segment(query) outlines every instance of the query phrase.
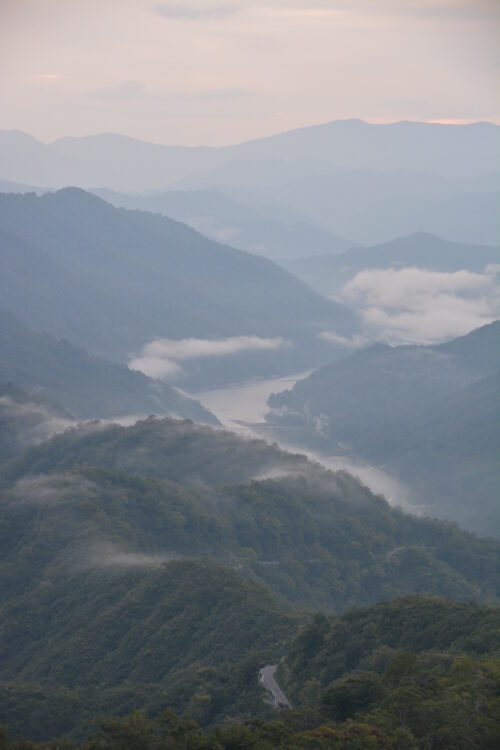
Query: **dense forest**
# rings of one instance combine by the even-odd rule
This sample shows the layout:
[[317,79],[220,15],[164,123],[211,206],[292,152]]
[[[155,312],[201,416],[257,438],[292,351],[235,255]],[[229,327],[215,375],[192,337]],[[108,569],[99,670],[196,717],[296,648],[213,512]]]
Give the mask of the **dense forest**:
[[[463,532],[455,525],[404,514],[345,473],[333,474],[299,454],[188,421],[148,418],[129,427],[98,422],[76,423],[56,405],[9,387],[0,399],[0,439],[5,459],[0,466],[0,587],[0,719],[13,737],[44,741],[64,736],[76,742],[90,741],[111,748],[125,732],[147,733],[137,747],[161,747],[165,730],[161,716],[166,707],[193,719],[203,730],[190,726],[186,747],[261,746],[278,732],[284,747],[309,747],[318,729],[334,715],[323,711],[323,693],[348,675],[369,673],[377,694],[389,700],[384,675],[390,661],[404,651],[415,653],[417,674],[431,664],[436,681],[450,680],[450,691],[459,690],[453,660],[466,653],[479,677],[494,649],[497,609],[487,609],[499,602],[499,544]],[[281,662],[279,673],[295,708],[281,730],[256,676],[260,667]],[[369,718],[367,712],[358,728],[332,725],[325,736],[352,743],[376,729],[385,742],[394,742],[395,721]],[[483,602],[483,606],[416,599],[349,614],[349,609],[408,594],[427,594]],[[97,728],[103,715],[127,716],[135,709],[144,712],[101,729]],[[418,624],[431,620],[438,631],[423,644]],[[337,646],[333,663],[327,652],[330,628]],[[398,618],[405,618],[405,638],[398,638]],[[309,625],[310,613],[321,609],[331,615],[318,615]],[[455,624],[468,628],[460,641]],[[309,647],[307,665],[300,654]],[[229,716],[237,725],[224,725]]]
[[[231,717],[203,728],[189,715],[178,715],[170,707],[157,712],[154,719],[136,711],[121,719],[101,718],[86,741],[77,745],[83,750],[227,750],[312,750],[319,747],[334,750],[425,750],[430,747],[448,750],[492,750],[498,746],[500,727],[498,722],[500,675],[498,658],[500,610],[426,597],[410,597],[348,613],[339,619],[318,615],[299,629],[279,670],[280,676],[294,702],[294,707],[274,715],[257,701],[252,705],[253,717],[248,716],[249,705],[240,707]],[[8,740],[5,732],[0,736],[1,750],[68,749],[75,747],[69,740],[54,740],[41,744]],[[48,726],[56,702],[69,698],[60,692],[45,708],[47,715],[35,718]],[[25,707],[39,706],[40,693],[23,694]],[[243,685],[234,680],[230,688],[237,690]],[[247,659],[246,668],[251,672],[253,667]]]

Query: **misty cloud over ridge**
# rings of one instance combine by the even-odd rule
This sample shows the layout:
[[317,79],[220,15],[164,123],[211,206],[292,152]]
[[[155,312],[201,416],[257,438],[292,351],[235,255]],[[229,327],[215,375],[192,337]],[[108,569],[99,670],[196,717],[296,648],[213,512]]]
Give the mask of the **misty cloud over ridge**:
[[27,445],[39,443],[66,429],[75,425],[75,420],[58,414],[42,404],[38,404],[32,401],[23,403],[15,400],[8,395],[1,395],[0,400],[0,407],[5,421],[16,421],[23,426],[22,431],[22,441]]
[[367,336],[361,335],[355,335],[351,337],[345,337],[338,334],[333,331],[323,331],[317,335],[319,339],[333,344],[339,344],[347,347],[350,349],[356,349],[370,342],[370,340]]
[[161,379],[178,374],[182,368],[180,362],[202,358],[227,356],[246,351],[271,351],[290,346],[290,342],[280,337],[270,338],[263,338],[253,335],[251,336],[238,336],[212,340],[191,338],[177,340],[169,339],[157,339],[146,344],[140,354],[132,359],[128,365],[130,369],[140,371],[152,378]]
[[133,551],[127,551],[109,542],[102,542],[91,545],[87,553],[87,562],[82,567],[126,569],[141,568],[145,569],[152,568],[160,568],[169,562],[186,558],[183,556],[172,553],[148,553]]
[[97,485],[84,477],[67,473],[49,475],[41,474],[30,477],[23,477],[15,483],[12,493],[14,500],[18,503],[43,506],[47,507],[67,504],[98,496],[99,490]]
[[358,307],[366,325],[378,339],[393,343],[407,342],[428,344],[463,335],[500,317],[500,286],[498,282],[498,270],[496,266],[488,266],[483,273],[476,273],[466,270],[451,272],[441,272],[415,267],[379,269],[364,269],[344,286],[341,294],[343,302]]

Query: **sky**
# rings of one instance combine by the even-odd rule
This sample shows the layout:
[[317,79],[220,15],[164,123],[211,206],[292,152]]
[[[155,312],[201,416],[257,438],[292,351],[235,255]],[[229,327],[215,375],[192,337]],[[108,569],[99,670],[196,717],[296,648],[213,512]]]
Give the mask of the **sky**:
[[46,142],[67,135],[118,132],[159,143],[225,145],[320,122],[354,117],[373,122],[402,120],[453,121],[489,120],[500,123],[500,0],[204,0],[0,0],[0,129],[21,129]]

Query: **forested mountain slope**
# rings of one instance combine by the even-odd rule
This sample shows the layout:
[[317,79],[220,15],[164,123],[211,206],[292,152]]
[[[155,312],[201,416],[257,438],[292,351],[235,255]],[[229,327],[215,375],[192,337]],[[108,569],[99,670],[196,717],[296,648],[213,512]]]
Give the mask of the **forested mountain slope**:
[[498,455],[500,447],[499,423],[500,323],[495,322],[450,342],[433,346],[409,346],[391,347],[379,344],[360,351],[337,363],[321,368],[289,391],[270,397],[272,411],[268,420],[290,444],[311,444],[330,454],[355,456],[387,469],[408,483],[414,491],[414,499],[425,507],[427,513],[456,519],[468,527],[486,534],[500,534],[497,497],[500,486]]
[[[48,529],[64,528],[59,543],[63,549],[82,533],[76,518],[100,506],[98,516],[90,515],[86,522],[91,540],[126,541],[136,550],[231,558],[292,602],[337,609],[415,590],[464,597],[496,597],[495,575],[485,575],[490,565],[496,570],[498,545],[459,532],[457,528],[429,520],[418,519],[394,509],[346,474],[333,474],[299,456],[294,456],[259,441],[238,440],[233,434],[174,420],[151,418],[132,427],[86,423],[31,448],[2,466],[10,523],[21,527],[26,540],[46,515]],[[39,486],[43,497],[54,494],[55,502],[38,505],[9,503],[7,498],[25,493],[36,498]],[[37,515],[28,521],[35,506]]]
[[[279,671],[279,677],[298,709],[316,712],[316,722],[338,726],[376,727],[371,736],[386,735],[387,748],[425,748],[433,745],[444,748],[494,748],[498,738],[498,683],[500,610],[481,608],[471,604],[459,604],[437,599],[412,597],[379,604],[369,609],[356,610],[332,621],[320,615],[299,633]],[[333,747],[351,748],[348,737],[344,734],[344,741]]]
[[[298,617],[277,604],[265,586],[246,580],[229,568],[197,560],[166,560],[102,549],[93,560],[83,558],[66,573],[53,565],[26,594],[10,598],[2,604],[0,700],[0,723],[7,723],[12,734],[44,739],[64,735],[84,737],[103,715],[127,713],[136,707],[153,714],[170,707],[188,712],[200,722],[209,723],[230,713],[238,715],[267,714],[256,676],[261,664],[281,658],[297,626]],[[21,617],[26,626],[18,626]]]
[[[347,672],[382,672],[393,657],[404,652],[418,653],[427,652],[440,653],[446,651],[456,654],[465,653],[479,657],[486,655],[496,656],[500,655],[500,609],[483,607],[469,603],[461,603],[430,597],[403,597],[368,608],[354,609],[341,617],[331,618],[319,615],[303,629],[290,647],[282,673],[286,676],[286,686],[297,699],[302,694],[307,695],[308,688],[313,682],[318,690],[324,689]],[[307,700],[313,698],[309,693]]]
[[[76,738],[88,731],[90,719],[103,713],[123,714],[138,706],[153,714],[168,706],[191,713],[204,724],[231,715],[265,715],[268,710],[255,676],[259,667],[283,657],[304,613],[293,613],[291,605],[337,612],[410,593],[440,594],[462,600],[499,601],[499,544],[463,533],[456,526],[412,517],[392,508],[345,473],[335,474],[259,440],[244,440],[229,433],[176,420],[150,418],[129,428],[95,422],[78,425],[42,442],[30,439],[0,465],[0,590],[0,719],[8,722],[12,731],[43,738],[69,732]],[[29,426],[20,418],[17,431],[23,436]],[[16,426],[16,414],[9,412],[10,429]],[[22,404],[22,397],[11,390],[9,397]]]
[[16,318],[0,309],[0,383],[12,382],[21,388],[35,391],[39,395],[47,396],[77,417],[84,418],[114,418],[122,416],[157,414],[168,414],[217,425],[217,419],[199,403],[182,395],[166,384],[130,370],[124,365],[117,364],[88,353],[64,340],[59,340],[49,335],[29,330]]
[[[105,720],[82,746],[89,750],[139,747],[145,750],[161,750],[166,745],[173,750],[232,750],[239,746],[255,750],[308,750],[319,747],[347,750],[370,748],[381,750],[423,750],[433,743],[446,750],[492,750],[498,738],[498,634],[500,610],[427,597],[408,597],[350,613],[334,620],[318,614],[305,628],[291,617],[262,615],[252,586],[242,582],[238,592],[234,575],[217,582],[214,568],[190,563],[172,567],[180,577],[172,580],[165,570],[160,577],[177,592],[181,583],[194,584],[194,595],[189,611],[184,606],[172,616],[171,609],[157,624],[158,604],[149,605],[146,593],[153,594],[152,582],[131,600],[126,596],[116,608],[130,606],[142,612],[146,605],[157,630],[159,660],[165,659],[176,624],[186,627],[200,607],[206,608],[205,597],[197,588],[201,575],[206,576],[207,592],[220,595],[216,611],[225,618],[243,610],[242,602],[258,606],[249,633],[241,634],[222,652],[225,658],[249,642],[261,626],[272,628],[280,635],[294,632],[286,658],[280,665],[277,677],[293,700],[294,708],[271,717],[256,689],[255,668],[266,651],[256,652],[227,673],[222,669],[197,668],[197,689],[189,703],[190,718],[178,719],[171,710],[164,711],[165,701],[175,700],[175,695],[153,683],[141,684],[142,694],[149,712],[158,714],[153,722],[136,713],[123,720]],[[95,698],[87,687],[74,690],[18,685],[0,685],[0,717],[7,708],[11,735],[38,738],[54,738],[69,729],[78,738],[79,728],[94,726],[103,708],[125,706],[135,694],[130,690],[102,690]],[[231,691],[240,698],[237,717],[201,731],[192,718],[203,724]],[[182,658],[173,651],[169,660],[175,664],[169,674],[189,691],[189,678],[181,670]],[[128,668],[147,675],[150,665],[150,654],[146,649]],[[131,637],[126,631],[117,652],[104,651],[108,671]],[[209,608],[208,627],[199,618],[197,626],[209,634],[215,610]],[[101,647],[102,631],[95,632],[97,651]],[[219,624],[222,633],[229,627],[224,618]],[[4,741],[5,750],[21,749]],[[218,656],[222,642],[214,644]],[[247,688],[253,675],[253,690]]]
[[[73,188],[38,196],[33,194],[0,196],[0,228],[5,232],[0,248],[9,260],[9,292],[3,305],[32,327],[61,336],[89,351],[124,360],[153,339],[195,337],[210,339],[244,335],[276,340],[274,350],[242,353],[239,364],[226,359],[223,366],[206,360],[203,386],[210,378],[210,367],[219,368],[218,375],[233,381],[249,375],[298,368],[330,356],[330,348],[316,336],[326,328],[352,333],[357,327],[356,317],[346,307],[326,300],[270,261],[213,242],[181,224],[157,215],[116,209],[95,196]],[[26,262],[19,262],[19,253],[12,243],[24,243]],[[29,280],[32,261],[39,266],[34,284]],[[51,259],[44,272],[44,257]],[[52,284],[54,269],[59,278]],[[21,301],[29,296],[26,307]]]

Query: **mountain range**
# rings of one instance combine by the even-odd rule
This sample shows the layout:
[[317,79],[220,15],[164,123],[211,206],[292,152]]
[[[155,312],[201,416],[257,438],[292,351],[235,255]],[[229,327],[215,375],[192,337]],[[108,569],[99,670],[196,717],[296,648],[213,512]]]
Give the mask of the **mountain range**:
[[264,166],[242,164],[195,178],[186,179],[182,184],[185,188],[216,189],[248,205],[259,207],[261,211],[297,217],[329,232],[352,239],[353,244],[370,245],[389,241],[395,237],[420,232],[436,234],[448,240],[473,244],[499,244],[498,184],[500,169],[496,162],[489,171],[480,177],[450,178],[439,173],[384,167],[375,170],[363,168],[338,172],[329,170],[323,165],[310,165],[309,169],[290,174],[279,166],[269,175]]
[[[500,556],[499,471],[500,321],[492,322],[457,338],[433,345],[385,345],[420,327],[436,342],[443,318],[470,331],[470,320],[494,320],[499,262],[498,211],[499,125],[454,125],[402,122],[379,126],[349,119],[223,148],[161,146],[110,133],[44,144],[19,131],[0,131],[0,481],[0,750],[116,750],[307,750],[322,747],[338,750],[491,750],[498,745]],[[226,431],[210,412],[186,393],[216,389],[213,406],[224,421],[239,397],[249,408],[272,384],[294,382],[292,389],[271,396],[265,424],[238,421],[245,437]],[[419,321],[399,337],[369,322],[385,316]],[[361,481],[376,475],[389,491],[379,494]]]
[[[376,125],[356,120],[340,120],[237,145],[218,148],[164,146],[110,133],[78,138],[67,137],[46,145],[19,131],[0,131],[0,176],[7,182],[55,188],[73,185],[90,189],[104,188],[124,193],[176,190],[217,192],[257,213],[255,228],[232,223],[241,211],[233,206],[218,206],[219,216],[209,230],[218,238],[239,237],[242,250],[263,246],[272,258],[292,256],[277,249],[280,234],[294,248],[293,228],[316,245],[330,235],[360,244],[374,244],[419,231],[437,234],[447,239],[475,244],[498,244],[498,220],[499,126],[483,122],[467,125],[450,125],[410,122]],[[201,196],[189,197],[188,214],[192,217]],[[207,216],[195,216],[195,229],[207,229]],[[187,209],[171,207],[178,199],[158,200],[173,211]],[[150,195],[139,199],[151,205],[157,199]],[[228,208],[233,221],[220,223]],[[133,197],[116,199],[128,203]]]
[[65,189],[53,194],[0,194],[0,250],[4,272],[1,279],[2,306],[32,328],[62,338],[90,352],[123,362],[139,354],[153,340],[203,339],[208,341],[235,338],[241,354],[237,357],[207,357],[203,361],[203,372],[195,356],[182,363],[183,384],[207,385],[302,369],[315,362],[326,362],[335,352],[317,336],[323,329],[333,329],[344,335],[357,331],[357,317],[345,306],[326,300],[272,262],[215,242],[170,219],[144,212],[119,210],[93,195],[78,189]]
[[47,187],[58,187],[75,183],[84,187],[104,186],[120,190],[162,189],[178,180],[205,170],[236,162],[285,161],[326,163],[338,170],[355,169],[405,169],[430,170],[445,175],[481,174],[491,171],[491,154],[498,154],[499,126],[483,122],[463,126],[408,122],[376,125],[356,120],[339,120],[329,123],[300,129],[237,145],[218,148],[165,146],[110,133],[83,137],[65,137],[47,145],[20,131],[2,131],[0,135],[0,171],[4,179]]

